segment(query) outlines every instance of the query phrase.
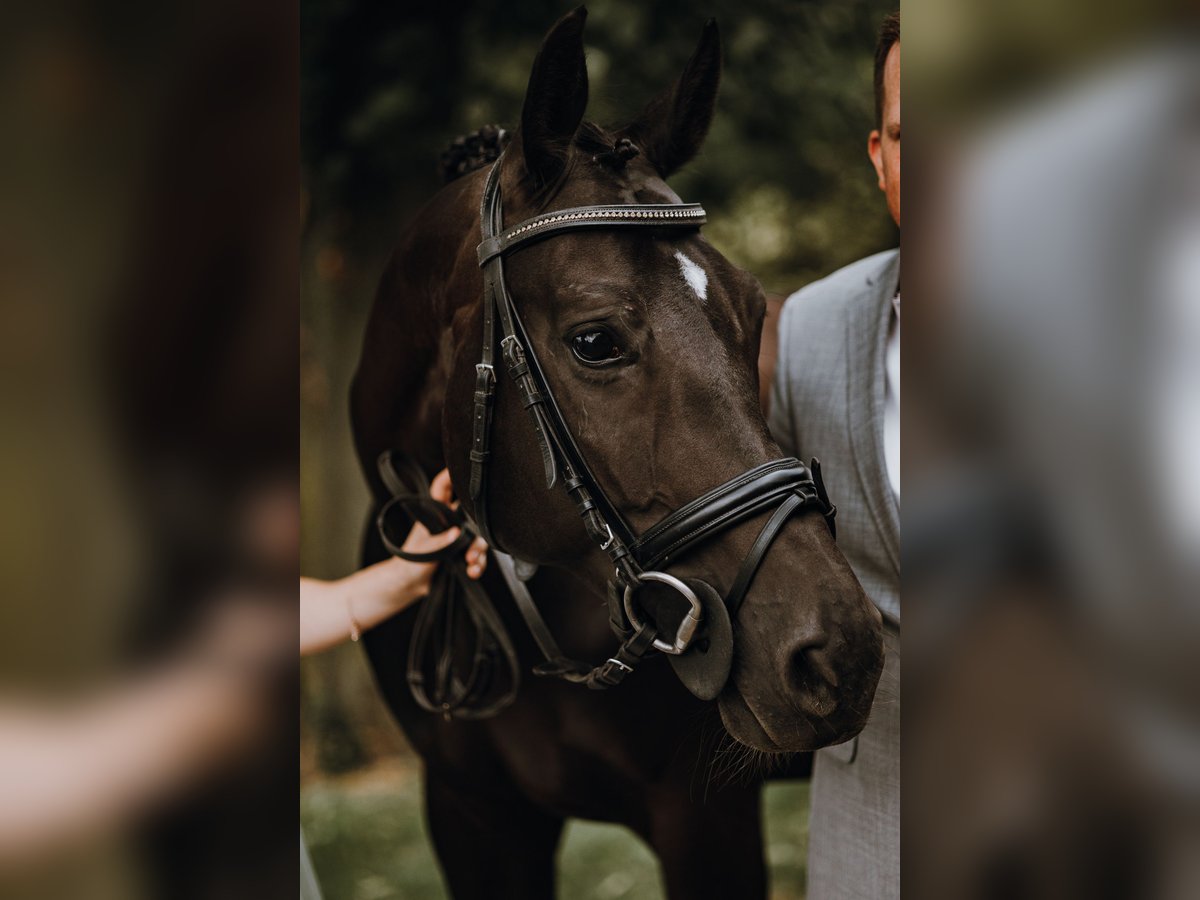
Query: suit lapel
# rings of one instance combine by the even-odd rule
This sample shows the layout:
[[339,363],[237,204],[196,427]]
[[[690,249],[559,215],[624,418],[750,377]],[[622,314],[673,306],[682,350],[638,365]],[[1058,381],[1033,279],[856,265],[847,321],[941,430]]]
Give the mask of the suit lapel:
[[899,506],[888,482],[883,437],[883,420],[886,398],[885,356],[892,314],[891,300],[897,287],[899,260],[898,253],[868,284],[868,289],[854,304],[848,319],[847,343],[848,387],[848,404],[852,452],[864,495],[889,559],[897,574],[900,570],[899,545]]

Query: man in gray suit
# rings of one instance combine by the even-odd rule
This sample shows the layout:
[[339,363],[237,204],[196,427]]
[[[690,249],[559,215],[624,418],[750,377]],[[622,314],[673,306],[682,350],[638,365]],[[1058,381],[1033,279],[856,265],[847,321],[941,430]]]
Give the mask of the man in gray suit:
[[[830,497],[838,506],[838,542],[867,593],[883,613],[887,660],[868,723],[857,739],[817,752],[814,763],[810,833],[808,896],[814,900],[849,898],[892,898],[900,896],[900,752],[899,663],[900,578],[899,543],[899,250],[892,250],[858,261],[797,292],[786,301],[779,327],[779,350],[769,415],[772,432],[784,451],[802,458],[820,457]],[[868,150],[894,220],[900,224],[900,25],[898,12],[884,19],[875,58],[876,129],[869,135]]]

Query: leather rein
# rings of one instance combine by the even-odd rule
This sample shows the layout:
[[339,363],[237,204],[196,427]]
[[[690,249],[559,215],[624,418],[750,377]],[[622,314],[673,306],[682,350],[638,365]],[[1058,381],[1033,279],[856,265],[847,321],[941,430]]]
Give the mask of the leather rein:
[[[466,581],[459,545],[477,531],[490,544],[520,612],[546,661],[533,671],[602,690],[620,684],[653,648],[668,655],[685,685],[704,700],[714,698],[728,676],[732,650],[731,624],[770,546],[790,517],[812,505],[822,512],[832,532],[836,509],[828,500],[815,458],[810,469],[793,457],[774,460],[748,470],[671,513],[638,536],[593,476],[547,381],[506,284],[503,263],[508,256],[535,242],[571,231],[638,228],[696,230],[707,220],[699,204],[636,204],[569,208],[539,215],[504,230],[499,176],[503,155],[492,166],[482,195],[479,264],[483,271],[483,340],[474,393],[469,493],[474,510],[471,522],[455,509],[453,523],[463,526],[464,537],[436,556],[459,583]],[[597,666],[564,656],[512,560],[501,552],[493,533],[488,508],[488,482],[494,397],[497,387],[497,350],[528,414],[539,446],[547,490],[559,483],[576,506],[590,540],[609,557],[615,571],[607,590],[610,624],[620,643],[614,654]],[[490,602],[476,583],[461,595],[478,637],[471,669],[465,677],[451,674],[451,635],[445,635],[436,663],[429,663],[430,626],[419,620],[409,655],[410,685],[422,706],[449,716],[472,717],[493,714],[514,699],[519,676],[512,645]],[[663,570],[699,544],[755,516],[773,510],[723,597],[700,579],[681,579]],[[637,603],[637,591],[649,583],[672,588],[688,605],[673,635],[662,636]],[[725,633],[726,652],[703,663],[704,673],[689,663],[696,645],[707,647],[706,633]],[[510,687],[497,699],[483,703],[478,691],[485,682],[494,686],[497,664],[512,671],[505,677]],[[424,695],[426,669],[437,671],[439,689],[433,701]],[[418,614],[431,622],[445,600]]]

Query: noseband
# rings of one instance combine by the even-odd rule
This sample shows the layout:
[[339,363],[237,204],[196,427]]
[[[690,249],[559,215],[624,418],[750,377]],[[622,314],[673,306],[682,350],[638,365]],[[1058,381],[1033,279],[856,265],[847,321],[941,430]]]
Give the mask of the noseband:
[[[682,681],[701,699],[713,699],[727,680],[732,653],[731,624],[772,542],[791,516],[812,505],[822,512],[832,532],[836,510],[828,501],[816,459],[810,469],[794,458],[778,459],[752,468],[677,509],[638,536],[598,483],[561,412],[508,289],[504,274],[504,259],[528,245],[566,232],[639,228],[680,231],[699,229],[707,215],[699,204],[639,204],[577,207],[540,215],[504,230],[499,174],[503,156],[493,164],[483,192],[481,208],[482,239],[477,252],[484,279],[482,353],[476,368],[469,494],[474,508],[473,525],[493,548],[499,548],[491,528],[487,488],[493,406],[496,384],[496,347],[532,421],[548,490],[560,483],[578,510],[590,539],[610,558],[615,574],[608,586],[610,624],[622,643],[611,657],[596,667],[563,655],[522,580],[515,576],[511,559],[498,557],[519,609],[546,660],[535,671],[602,690],[620,683],[652,648],[669,655]],[[753,517],[773,510],[723,598],[704,581],[680,578],[662,571],[701,543]],[[651,583],[673,590],[687,605],[673,635],[661,635],[638,604],[637,593]],[[704,634],[724,631],[725,648],[697,667],[688,663]]]

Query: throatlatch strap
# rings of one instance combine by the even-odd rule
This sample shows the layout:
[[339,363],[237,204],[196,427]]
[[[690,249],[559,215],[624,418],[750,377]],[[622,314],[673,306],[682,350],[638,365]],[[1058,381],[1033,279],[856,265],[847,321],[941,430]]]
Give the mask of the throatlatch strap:
[[547,677],[555,677],[574,683],[585,683],[589,688],[598,690],[616,686],[630,673],[652,645],[658,633],[648,625],[625,640],[614,655],[599,666],[593,667],[586,663],[565,656],[541,615],[526,584],[517,576],[514,559],[505,553],[493,552],[498,564],[516,604],[545,660],[534,668],[534,674]]
[[538,611],[526,584],[517,576],[514,558],[503,552],[493,550],[493,555],[518,608],[526,622],[535,641],[544,657],[548,660],[560,659],[563,655],[556,641]]

